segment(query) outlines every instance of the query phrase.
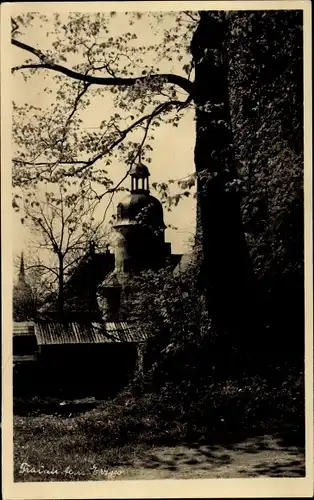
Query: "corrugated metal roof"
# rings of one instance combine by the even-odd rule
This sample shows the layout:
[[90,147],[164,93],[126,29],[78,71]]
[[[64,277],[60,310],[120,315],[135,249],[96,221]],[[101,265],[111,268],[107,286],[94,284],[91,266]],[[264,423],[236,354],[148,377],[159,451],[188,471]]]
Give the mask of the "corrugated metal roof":
[[143,342],[148,338],[141,332],[137,326],[125,322],[107,323],[104,324],[92,322],[87,324],[74,322],[70,323],[60,323],[51,322],[47,323],[35,323],[35,332],[37,339],[38,345],[73,344],[90,344],[99,343],[122,342]]
[[139,325],[123,322],[106,322],[105,325],[106,331],[108,336],[112,337],[113,341],[128,342],[143,342],[149,338],[142,329],[140,329]]
[[34,323],[32,322],[13,322],[13,336],[35,335],[34,327]]

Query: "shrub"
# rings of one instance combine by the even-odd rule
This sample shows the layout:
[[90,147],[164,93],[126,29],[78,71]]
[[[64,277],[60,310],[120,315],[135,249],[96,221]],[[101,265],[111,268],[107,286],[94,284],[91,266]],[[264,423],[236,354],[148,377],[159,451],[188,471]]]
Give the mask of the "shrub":
[[303,378],[292,373],[287,380],[276,387],[270,386],[267,380],[257,377],[247,377],[241,380],[228,379],[199,387],[193,398],[187,398],[187,391],[174,384],[168,384],[158,392],[143,394],[137,398],[128,393],[121,395],[115,400],[105,403],[100,407],[79,418],[77,422],[79,431],[85,435],[87,441],[92,443],[93,449],[100,449],[104,446],[124,446],[131,443],[154,444],[171,444],[175,442],[184,442],[199,439],[208,439],[219,433],[245,433],[265,431],[279,431],[286,427],[293,425],[294,429],[302,434],[304,430]]

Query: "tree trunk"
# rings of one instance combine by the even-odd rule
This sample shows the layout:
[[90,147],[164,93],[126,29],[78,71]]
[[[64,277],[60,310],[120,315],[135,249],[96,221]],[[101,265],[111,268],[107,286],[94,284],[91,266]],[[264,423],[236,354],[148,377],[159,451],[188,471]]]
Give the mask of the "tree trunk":
[[239,196],[235,190],[237,176],[234,155],[228,94],[228,64],[225,48],[227,29],[227,22],[224,12],[202,12],[200,21],[191,43],[191,51],[195,65],[195,89],[194,100],[196,107],[196,130],[195,163],[198,176],[198,229],[201,234],[203,250],[203,266],[202,270],[203,284],[206,291],[208,307],[215,329],[219,331],[242,330],[250,323],[250,316],[253,312],[252,306],[254,278],[241,220]]
[[59,265],[58,288],[58,313],[60,317],[60,320],[63,320],[64,312],[64,268],[63,255],[60,254],[58,255]]

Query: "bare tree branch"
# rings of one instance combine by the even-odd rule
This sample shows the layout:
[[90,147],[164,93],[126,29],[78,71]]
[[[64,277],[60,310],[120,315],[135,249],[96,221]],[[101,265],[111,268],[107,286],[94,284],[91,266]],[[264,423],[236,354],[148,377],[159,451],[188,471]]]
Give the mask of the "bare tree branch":
[[158,105],[152,112],[148,114],[143,116],[134,122],[128,127],[122,131],[120,137],[107,146],[105,150],[100,152],[93,158],[87,161],[82,161],[82,166],[73,173],[64,174],[73,176],[91,166],[97,161],[111,151],[124,140],[129,133],[138,126],[147,120],[151,122],[153,118],[157,117],[158,115],[176,105],[180,109],[182,109],[188,105],[191,101],[190,95],[185,101],[172,100]]
[[57,277],[58,275],[58,273],[55,268],[50,267],[45,265],[41,263],[39,263],[37,264],[31,265],[26,267],[26,270],[37,269],[44,269],[48,272],[55,274]]
[[199,23],[199,19],[198,19],[191,14],[193,13],[186,11],[182,12],[187,16],[193,21],[197,23],[198,21]]
[[14,18],[11,18],[11,35],[14,36],[14,34],[18,31],[19,27],[17,23]]
[[145,76],[129,78],[117,77],[98,77],[77,72],[58,64],[53,63],[42,51],[22,42],[12,38],[11,43],[17,47],[31,53],[41,60],[42,64],[32,64],[19,66],[12,68],[12,72],[22,69],[47,69],[61,73],[73,79],[96,85],[121,86],[132,86],[141,81],[145,82],[163,79],[166,83],[170,83],[179,86],[189,94],[191,95],[193,91],[194,85],[191,81],[179,75],[171,74],[167,73],[163,74],[154,74]]

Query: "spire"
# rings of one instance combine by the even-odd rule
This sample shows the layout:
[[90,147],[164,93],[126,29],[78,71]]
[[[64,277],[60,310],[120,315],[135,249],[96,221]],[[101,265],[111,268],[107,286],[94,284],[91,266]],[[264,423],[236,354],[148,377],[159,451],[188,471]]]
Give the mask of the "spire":
[[22,251],[21,255],[20,266],[19,277],[19,281],[25,281],[25,273],[24,256]]
[[14,321],[27,321],[33,317],[35,313],[33,296],[32,289],[26,281],[25,276],[25,272],[24,257],[23,252],[21,254],[19,276],[18,274],[18,279],[13,289],[13,315]]

